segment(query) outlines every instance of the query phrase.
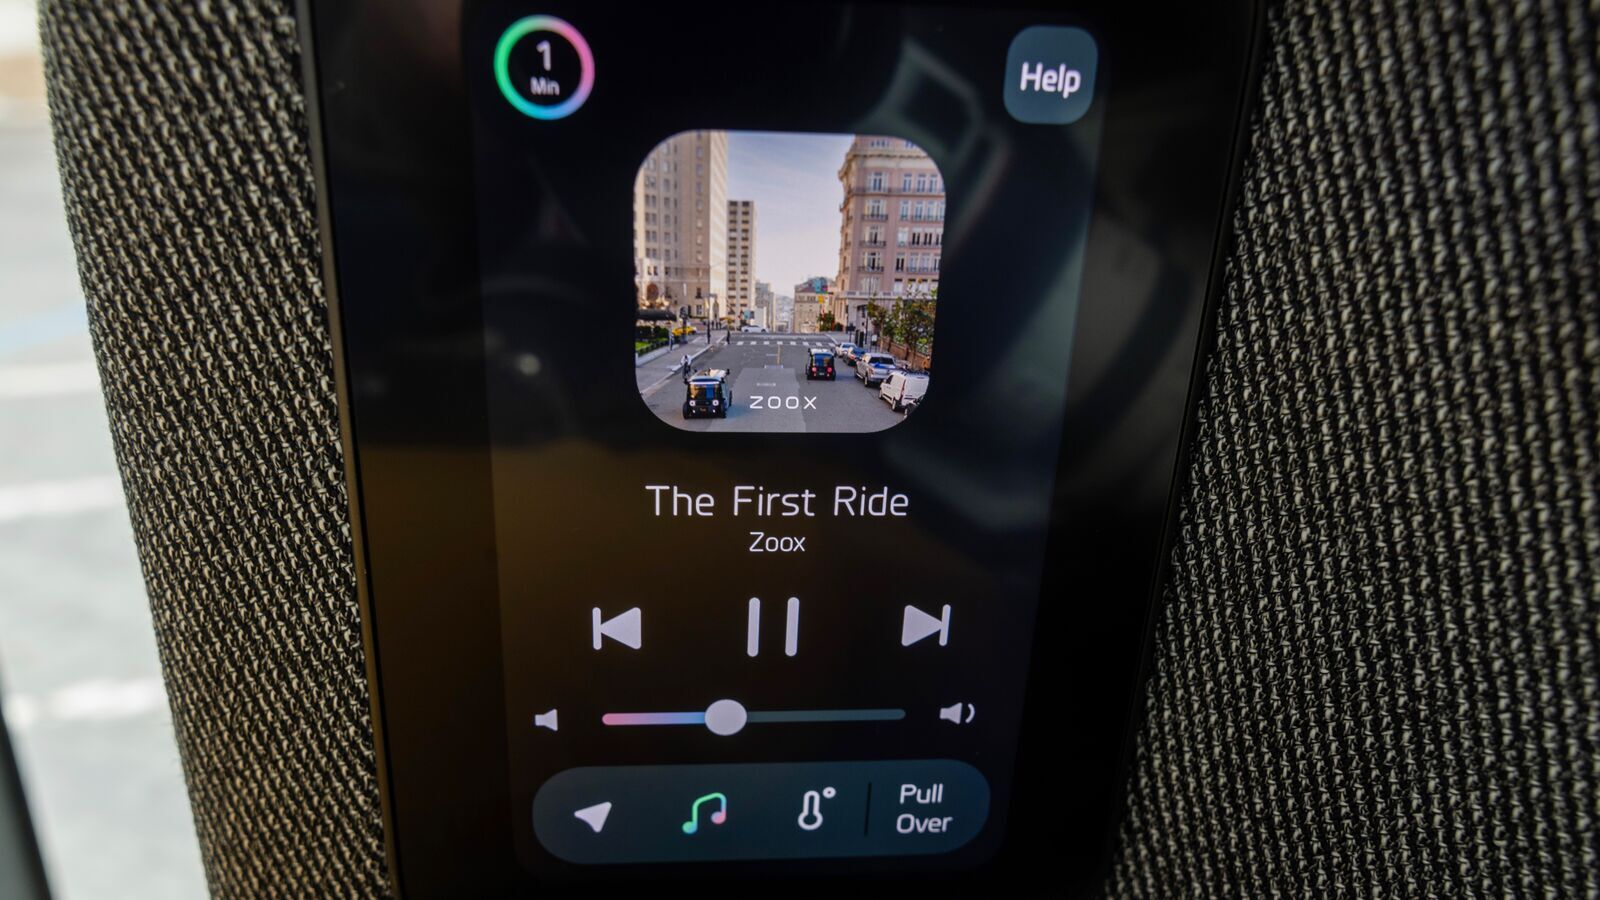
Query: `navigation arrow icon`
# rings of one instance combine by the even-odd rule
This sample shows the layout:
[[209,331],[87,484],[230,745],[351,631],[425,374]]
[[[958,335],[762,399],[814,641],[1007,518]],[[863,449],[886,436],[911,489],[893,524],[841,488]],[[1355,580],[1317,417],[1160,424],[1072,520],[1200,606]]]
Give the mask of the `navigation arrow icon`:
[[601,832],[604,827],[613,805],[610,801],[604,802],[575,811],[574,816],[589,826],[597,834]]
[[939,636],[939,646],[948,645],[951,608],[949,604],[943,606],[941,616],[937,618],[913,606],[907,605],[904,610],[901,640],[903,646],[908,646],[935,634]]
[[633,649],[640,649],[642,642],[642,614],[638,606],[609,619],[603,621],[601,608],[595,607],[592,611],[592,646],[596,651],[602,648],[602,639],[608,637]]

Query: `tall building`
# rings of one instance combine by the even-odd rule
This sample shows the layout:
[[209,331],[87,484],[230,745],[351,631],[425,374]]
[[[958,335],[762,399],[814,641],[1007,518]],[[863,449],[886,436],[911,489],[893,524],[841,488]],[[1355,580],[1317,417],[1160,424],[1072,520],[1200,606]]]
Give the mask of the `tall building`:
[[804,297],[795,297],[793,301],[793,326],[792,330],[796,333],[817,333],[821,310],[821,304],[815,295]]
[[684,307],[695,317],[720,317],[726,313],[728,208],[726,196],[727,166],[727,134],[719,131],[684,132],[659,143],[640,166],[634,188],[635,281],[639,306],[677,310]]
[[752,322],[769,330],[774,330],[773,312],[774,298],[770,283],[757,281],[755,284],[754,299],[755,314]]
[[851,329],[867,329],[863,308],[870,303],[892,303],[908,297],[926,299],[937,294],[946,202],[945,185],[935,163],[911,141],[880,135],[859,135],[853,141],[837,174],[845,194],[841,208],[839,266],[830,308],[836,319]]
[[774,298],[773,305],[773,325],[771,330],[778,332],[792,332],[794,328],[794,303],[793,298],[787,295],[779,295]]
[[727,301],[725,314],[733,317],[739,325],[750,324],[754,318],[755,283],[753,271],[756,234],[755,206],[752,200],[729,200],[727,206]]
[[793,305],[793,331],[799,333],[815,333],[820,330],[819,323],[821,313],[831,301],[831,280],[825,276],[815,276],[795,285]]

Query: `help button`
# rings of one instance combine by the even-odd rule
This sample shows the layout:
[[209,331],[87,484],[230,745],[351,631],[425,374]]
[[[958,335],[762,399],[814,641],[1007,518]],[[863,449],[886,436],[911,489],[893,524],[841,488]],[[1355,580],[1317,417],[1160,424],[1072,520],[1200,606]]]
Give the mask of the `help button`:
[[1059,26],[1034,26],[1023,30],[1013,39],[1008,53],[1004,100],[1008,112],[1019,121],[1032,124],[1067,124],[1076,121],[1086,114],[1092,101],[1098,50],[1093,38],[1082,29]]

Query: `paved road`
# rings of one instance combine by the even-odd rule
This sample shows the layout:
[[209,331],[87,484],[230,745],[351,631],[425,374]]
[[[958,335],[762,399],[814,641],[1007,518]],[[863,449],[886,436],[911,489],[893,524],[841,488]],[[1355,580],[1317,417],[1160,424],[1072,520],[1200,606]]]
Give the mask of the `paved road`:
[[[120,488],[60,198],[54,156],[42,115],[19,117],[0,104],[0,458],[0,697],[17,752],[56,898],[70,900],[111,897],[139,900],[198,898],[207,894],[155,648],[151,618]],[[0,51],[8,4],[0,0]],[[32,8],[19,17],[32,28]]]
[[685,430],[747,432],[829,432],[858,433],[879,431],[899,423],[903,417],[878,398],[877,388],[865,388],[842,364],[836,381],[808,381],[805,376],[809,348],[834,346],[832,338],[821,335],[735,334],[732,341],[704,354],[695,361],[696,372],[710,368],[728,369],[734,404],[727,418],[683,419],[681,411],[684,393],[681,379],[664,370],[668,378],[642,390],[647,405],[662,419]]

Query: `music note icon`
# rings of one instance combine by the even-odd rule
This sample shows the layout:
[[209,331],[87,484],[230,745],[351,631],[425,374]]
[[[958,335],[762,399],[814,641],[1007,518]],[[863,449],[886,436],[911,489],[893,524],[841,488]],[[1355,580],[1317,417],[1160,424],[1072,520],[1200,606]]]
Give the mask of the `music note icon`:
[[695,834],[699,828],[699,815],[702,805],[715,801],[720,807],[710,815],[710,820],[713,825],[722,825],[727,819],[727,796],[720,792],[713,792],[698,798],[693,802],[690,819],[682,824],[682,829],[685,834]]

